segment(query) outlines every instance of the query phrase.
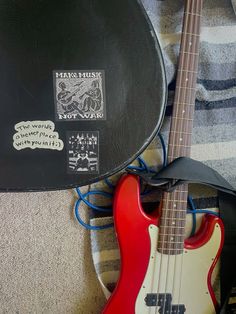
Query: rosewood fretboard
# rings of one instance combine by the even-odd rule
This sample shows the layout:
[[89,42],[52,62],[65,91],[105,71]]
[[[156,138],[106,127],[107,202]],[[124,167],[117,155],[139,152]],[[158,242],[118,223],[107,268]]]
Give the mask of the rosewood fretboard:
[[[199,54],[200,32],[200,23],[202,8],[202,4],[203,0],[186,0],[185,3],[183,27],[181,39],[178,70],[177,73],[176,88],[172,116],[168,148],[168,163],[181,156],[190,156],[191,142],[191,137],[193,125],[197,75]],[[181,185],[173,193],[164,193],[163,198],[163,202],[160,225],[160,234],[158,242],[158,250],[165,254],[174,255],[181,254],[183,250],[184,239],[188,189],[187,185]]]

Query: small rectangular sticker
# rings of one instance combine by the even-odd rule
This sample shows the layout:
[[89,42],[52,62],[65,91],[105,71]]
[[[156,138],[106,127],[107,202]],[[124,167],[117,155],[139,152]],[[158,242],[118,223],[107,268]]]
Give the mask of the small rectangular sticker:
[[68,160],[68,172],[73,174],[82,173],[99,173],[99,131],[80,131],[76,132],[72,131],[67,133],[67,138]]
[[63,71],[53,71],[54,93],[54,97],[56,116],[56,121],[67,121],[90,120],[102,120],[106,119],[105,87],[105,74],[103,70],[87,70]]
[[55,130],[55,126],[54,122],[48,120],[46,121],[41,121],[37,120],[35,121],[22,121],[16,124],[15,127],[16,132],[13,137],[13,145],[16,150],[20,150],[29,148],[33,150],[38,149],[46,149],[62,151],[64,147],[63,141],[59,138],[59,134]]

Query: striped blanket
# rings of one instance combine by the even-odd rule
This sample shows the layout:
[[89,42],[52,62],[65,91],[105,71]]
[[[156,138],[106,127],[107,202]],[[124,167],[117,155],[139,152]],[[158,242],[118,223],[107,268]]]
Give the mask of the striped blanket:
[[[200,60],[197,85],[196,104],[192,145],[192,158],[201,161],[215,169],[221,174],[236,188],[236,18],[234,10],[236,6],[236,0],[204,0],[201,37]],[[170,124],[170,117],[175,85],[175,78],[183,13],[183,0],[142,0],[144,6],[157,33],[163,51],[169,89],[169,94],[165,119],[161,131],[167,144]],[[119,274],[119,253],[113,227],[107,230],[91,232],[92,255],[97,275],[106,296],[108,297],[116,282]],[[217,201],[216,192],[209,188],[190,185],[190,193],[193,197],[197,208],[217,210]],[[143,154],[149,165],[157,169],[161,165],[162,159],[159,142],[155,139]],[[90,223],[96,225],[112,222],[112,217],[99,217],[92,213]],[[97,188],[107,190],[106,186],[101,182],[91,186],[91,189]],[[191,228],[191,216],[187,218],[187,234]],[[158,193],[151,196],[151,201],[156,202],[159,198]],[[96,199],[97,203],[101,204],[102,200]],[[115,181],[119,175],[111,180]],[[149,198],[143,201],[150,201]]]

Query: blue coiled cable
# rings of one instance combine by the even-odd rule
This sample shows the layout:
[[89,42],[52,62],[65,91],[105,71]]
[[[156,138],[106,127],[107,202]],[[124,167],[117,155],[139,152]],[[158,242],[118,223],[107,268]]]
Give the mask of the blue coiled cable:
[[[79,213],[79,209],[81,202],[85,203],[88,207],[98,212],[103,212],[111,214],[112,212],[112,206],[108,207],[98,206],[92,203],[88,200],[89,196],[94,195],[98,195],[103,197],[112,201],[114,189],[115,189],[115,186],[108,177],[104,181],[108,187],[112,192],[110,193],[98,190],[94,190],[83,193],[81,192],[80,188],[75,188],[79,198],[75,203],[74,210],[75,216],[79,223],[84,227],[89,230],[103,230],[108,228],[113,227],[114,223],[107,224],[100,226],[93,226],[84,222],[81,217]],[[207,210],[196,210],[193,200],[190,195],[188,198],[188,204],[190,205],[190,209],[188,209],[187,213],[192,214],[193,219],[193,223],[192,227],[191,236],[195,234],[196,228],[196,214],[201,213],[208,213],[212,214],[217,215],[217,213]],[[126,168],[129,169],[141,171],[151,173],[156,173],[155,171],[149,168],[143,158],[140,155],[137,159],[139,165],[137,166],[131,165]],[[158,136],[161,144],[163,157],[163,163],[162,167],[165,167],[167,164],[167,152],[165,143],[162,135],[159,132]],[[147,195],[150,191],[147,191],[143,190],[142,195]]]

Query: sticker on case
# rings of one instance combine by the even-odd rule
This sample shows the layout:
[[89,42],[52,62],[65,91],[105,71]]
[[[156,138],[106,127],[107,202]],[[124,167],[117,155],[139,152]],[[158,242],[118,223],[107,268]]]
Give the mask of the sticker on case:
[[67,139],[68,161],[68,172],[73,174],[80,173],[99,173],[99,131],[80,131],[76,132],[72,131],[67,133]]
[[13,139],[13,145],[16,150],[20,150],[28,148],[33,149],[46,149],[62,151],[64,146],[63,140],[59,139],[59,133],[55,131],[55,124],[51,121],[47,121],[24,121],[20,122],[15,125],[15,130],[18,132],[14,134]]
[[105,74],[103,70],[84,70],[82,71],[79,70],[75,71],[53,71],[54,91],[54,97],[56,116],[56,121],[66,121],[89,120],[103,120],[106,118],[105,89]]

